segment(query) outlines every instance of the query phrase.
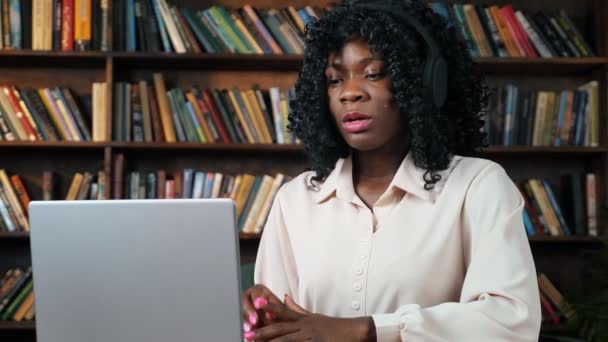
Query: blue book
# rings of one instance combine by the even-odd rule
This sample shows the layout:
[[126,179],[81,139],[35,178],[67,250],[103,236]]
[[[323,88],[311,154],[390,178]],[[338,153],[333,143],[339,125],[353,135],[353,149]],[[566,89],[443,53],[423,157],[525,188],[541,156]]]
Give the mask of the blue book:
[[583,90],[578,90],[580,97],[579,107],[577,109],[576,113],[576,117],[574,145],[579,146],[584,146],[585,128],[585,124],[586,108],[588,104],[588,93]]
[[554,135],[555,137],[554,142],[554,146],[560,146],[561,144],[561,131],[563,127],[564,123],[564,119],[567,101],[567,91],[562,91],[559,99],[560,99],[559,111],[556,125]]
[[205,172],[200,171],[196,171],[194,177],[193,187],[192,194],[192,198],[204,198],[204,189],[206,176]]
[[183,181],[182,198],[183,198],[187,199],[192,198],[193,192],[193,186],[194,170],[190,168],[187,168],[183,170]]
[[179,114],[173,94],[171,91],[167,91],[167,95],[173,120],[174,127],[176,132],[178,142],[186,142],[188,141],[186,137],[185,132],[180,119]]
[[153,10],[154,10],[154,14],[158,23],[159,29],[161,35],[161,39],[163,47],[164,52],[171,52],[172,50],[171,45],[169,41],[167,30],[164,22],[161,15],[158,0],[152,0]]
[[297,13],[300,17],[304,23],[306,25],[312,22],[313,21],[304,8],[300,8],[302,9],[297,10]]
[[563,216],[559,205],[553,193],[549,184],[546,180],[541,180],[543,186],[551,205],[552,206],[557,217],[563,232],[565,236],[571,236],[571,231],[568,226]]
[[214,173],[210,172],[206,174],[206,177],[204,187],[203,197],[206,198],[211,198],[212,196],[212,192],[214,184],[215,177]]
[[136,37],[135,16],[135,11],[134,6],[135,8],[134,0],[127,0],[127,9],[126,13],[127,17],[127,51],[136,51]]
[[21,13],[21,9],[20,0],[10,0],[9,5],[10,19],[9,17],[10,25],[10,38],[11,48],[16,49],[22,49],[22,36]]
[[524,225],[526,232],[528,236],[535,236],[536,234],[534,227],[528,212],[527,212],[526,208],[524,208],[523,213],[523,217]]

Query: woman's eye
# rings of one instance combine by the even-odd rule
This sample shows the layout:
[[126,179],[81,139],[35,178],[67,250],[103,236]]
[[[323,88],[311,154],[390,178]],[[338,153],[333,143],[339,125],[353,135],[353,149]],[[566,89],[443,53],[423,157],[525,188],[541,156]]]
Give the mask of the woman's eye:
[[367,79],[374,80],[381,78],[382,74],[380,73],[369,73],[371,74],[367,74],[366,77]]
[[339,78],[331,78],[328,80],[328,84],[331,85],[336,85],[340,84],[342,80]]

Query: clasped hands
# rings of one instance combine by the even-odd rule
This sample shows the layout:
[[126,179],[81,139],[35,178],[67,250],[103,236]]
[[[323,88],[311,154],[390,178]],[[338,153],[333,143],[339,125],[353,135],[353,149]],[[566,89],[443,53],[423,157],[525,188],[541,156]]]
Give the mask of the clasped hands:
[[270,341],[274,342],[297,341],[375,341],[375,329],[371,317],[347,318],[340,318],[317,314],[307,311],[297,304],[291,296],[285,293],[283,302],[264,285],[255,285],[244,292],[242,296],[244,338],[248,341]]

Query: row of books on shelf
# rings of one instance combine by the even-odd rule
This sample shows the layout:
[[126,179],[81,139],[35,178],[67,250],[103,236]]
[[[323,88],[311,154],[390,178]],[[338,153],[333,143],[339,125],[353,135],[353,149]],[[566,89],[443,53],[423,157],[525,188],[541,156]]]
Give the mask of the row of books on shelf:
[[191,52],[257,54],[302,54],[304,49],[304,33],[306,24],[324,14],[325,8],[307,6],[300,8],[290,6],[279,9],[259,9],[247,4],[240,8],[229,9],[218,4],[201,10],[178,6],[164,0],[131,0],[121,3],[115,2],[115,48],[120,51],[130,51],[173,52],[182,53]]
[[277,87],[262,89],[256,85],[249,89],[240,89],[235,86],[231,89],[201,88],[194,84],[189,90],[176,87],[167,90],[163,75],[156,72],[153,76],[153,87],[147,80],[142,80],[137,83],[118,82],[115,87],[115,103],[113,123],[113,141],[156,142],[185,142],[208,143],[214,142],[231,143],[294,143],[295,140],[287,129],[289,100],[294,96],[293,89],[283,90]]
[[508,4],[501,6],[495,5],[491,6],[479,4],[449,4],[444,1],[432,2],[433,10],[444,17],[450,26],[454,27],[461,35],[473,57],[539,57],[543,58],[556,57],[590,57],[594,55],[593,51],[580,32],[563,9],[553,9],[549,11],[537,11],[533,13],[514,9],[512,5]]
[[524,89],[510,83],[503,86],[497,86],[490,89],[488,109],[485,119],[485,130],[488,134],[490,144],[496,146],[588,146],[595,147],[599,146],[599,97],[597,81],[590,81],[575,89],[567,89],[559,91],[534,90]]
[[108,29],[111,17],[109,11],[110,0],[0,0],[0,49],[21,49],[67,51],[81,51],[94,50],[109,51],[110,41]]
[[593,236],[598,236],[597,210],[596,175],[592,173],[588,173],[583,176],[572,174],[562,175],[560,187],[561,198],[556,195],[551,184],[545,179],[532,179],[515,182],[525,201],[525,206],[523,212],[524,226],[528,236],[541,236],[545,235],[556,236],[586,235]]
[[[207,198],[232,198],[236,204],[238,224],[242,232],[256,234],[261,232],[275,195],[281,185],[288,181],[290,177],[280,173],[274,176],[266,175],[238,174],[234,175],[215,171],[202,171],[191,168],[170,172],[165,170],[143,171],[126,171],[124,154],[116,154],[113,161],[111,192],[105,190],[109,185],[104,172],[75,172],[71,178],[66,194],[58,194],[60,180],[55,172],[45,171],[42,176],[42,200],[106,200],[106,193],[111,193],[111,198],[116,199]],[[559,198],[550,182],[543,179],[531,179],[515,182],[524,199],[523,221],[527,236],[597,236],[598,232],[596,175],[591,172],[584,175],[566,174],[561,177]],[[9,176],[4,169],[0,169],[0,232],[29,231],[27,212],[30,197],[19,175]]]
[[[28,269],[14,268],[7,270],[0,280],[0,321],[29,321],[33,319],[35,315],[35,310],[32,269],[30,266]],[[542,318],[543,323],[559,324],[573,318],[575,314],[571,309],[561,293],[544,273],[538,273],[538,277],[539,290],[541,302]]]
[[29,87],[22,89],[5,84],[0,87],[0,140],[13,141],[101,141],[105,140],[106,128],[106,83],[95,81],[92,85],[92,96],[77,96],[67,87],[42,88],[36,89]]
[[541,302],[542,322],[546,324],[553,324],[551,325],[563,324],[574,318],[575,313],[571,308],[568,302],[554,284],[547,276],[547,275],[541,272],[537,276],[539,288],[539,293]]
[[[112,45],[115,51],[128,51],[263,54],[303,54],[305,27],[312,21],[325,15],[336,3],[331,2],[324,6],[287,7],[260,9],[247,4],[233,9],[217,5],[198,10],[177,5],[167,0],[131,0],[123,1],[101,0],[65,0],[57,1],[35,0],[0,0],[0,48],[66,51],[109,50]],[[449,4],[444,1],[430,3],[431,8],[446,19],[449,25],[455,27],[466,43],[472,56],[491,57],[593,57],[593,51],[564,10],[540,11],[531,13],[515,10],[511,5]],[[113,39],[108,33],[112,25]]]
[[33,277],[31,266],[24,270],[18,267],[7,270],[0,279],[0,321],[31,321],[35,315],[35,300],[33,286]]
[[124,171],[124,156],[120,154],[115,157],[115,162],[113,182],[113,198],[118,199],[197,198],[229,198],[235,201],[237,221],[239,229],[242,233],[255,234],[260,234],[265,223],[276,194],[279,188],[291,178],[279,172],[275,176],[267,175],[239,174],[234,175],[220,172],[202,171],[189,168],[173,172],[169,172],[165,170],[145,171]]

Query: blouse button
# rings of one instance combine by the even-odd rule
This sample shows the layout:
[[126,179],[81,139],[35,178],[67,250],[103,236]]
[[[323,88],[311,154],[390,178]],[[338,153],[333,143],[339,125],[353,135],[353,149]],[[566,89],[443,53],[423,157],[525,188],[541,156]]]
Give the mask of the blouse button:
[[359,292],[361,289],[361,284],[357,282],[358,283],[354,283],[353,286],[353,290],[357,292]]
[[362,267],[358,267],[355,271],[356,275],[362,275],[363,271]]
[[359,310],[360,306],[360,303],[358,301],[354,300],[351,305],[354,310]]

